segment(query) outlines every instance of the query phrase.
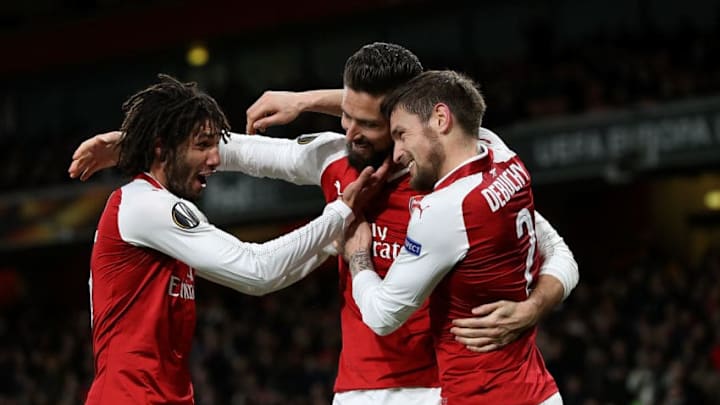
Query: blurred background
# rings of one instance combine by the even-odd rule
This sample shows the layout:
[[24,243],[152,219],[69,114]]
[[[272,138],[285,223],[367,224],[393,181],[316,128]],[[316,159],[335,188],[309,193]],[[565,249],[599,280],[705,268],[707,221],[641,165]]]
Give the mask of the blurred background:
[[[396,42],[414,51],[428,68],[449,68],[463,71],[479,81],[489,106],[484,125],[498,132],[522,157],[534,176],[536,206],[565,238],[580,264],[581,282],[569,299],[542,323],[539,344],[567,404],[720,404],[720,2],[716,0],[507,0],[463,1],[381,0],[244,2],[227,0],[32,0],[0,3],[0,404],[75,404],[83,401],[92,376],[87,283],[93,231],[108,194],[125,180],[114,170],[104,171],[87,183],[69,180],[66,173],[73,149],[86,137],[120,127],[123,99],[155,81],[158,72],[197,82],[220,102],[237,133],[244,130],[246,108],[265,90],[299,90],[340,87],[344,60],[362,45],[375,41]],[[337,271],[332,261],[298,285],[267,297],[248,297],[200,280],[197,287],[198,322],[192,364],[197,404],[330,404],[339,346]],[[320,190],[227,174],[213,177],[201,205],[210,220],[247,241],[263,241],[294,228],[320,212],[323,205]],[[269,130],[272,136],[291,137],[321,130],[340,130],[338,118],[305,114],[294,124]]]

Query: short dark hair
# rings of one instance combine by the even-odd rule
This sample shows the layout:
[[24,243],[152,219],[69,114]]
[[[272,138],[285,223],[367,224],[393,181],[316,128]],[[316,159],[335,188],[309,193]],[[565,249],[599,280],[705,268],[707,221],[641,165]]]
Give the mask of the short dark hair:
[[364,46],[352,55],[346,62],[343,76],[344,86],[356,91],[367,93],[374,96],[382,96],[421,73],[423,68],[417,56],[407,49],[399,45],[379,42],[375,42]]
[[220,133],[224,141],[228,139],[230,126],[224,114],[214,99],[199,89],[196,83],[182,83],[169,75],[159,74],[160,82],[134,94],[123,103],[122,110],[125,115],[121,128],[123,135],[119,145],[120,149],[118,167],[126,174],[132,176],[149,170],[155,158],[155,147],[157,140],[162,148],[161,159],[173,158],[177,147],[197,131],[207,121],[214,133]]
[[389,119],[390,115],[396,108],[400,107],[411,113],[419,116],[422,122],[427,122],[430,118],[434,107],[439,103],[444,103],[448,106],[461,128],[472,136],[477,136],[486,108],[484,99],[475,82],[463,74],[449,70],[441,71],[427,71],[416,77],[394,91],[384,99],[381,105],[381,110],[384,116]]

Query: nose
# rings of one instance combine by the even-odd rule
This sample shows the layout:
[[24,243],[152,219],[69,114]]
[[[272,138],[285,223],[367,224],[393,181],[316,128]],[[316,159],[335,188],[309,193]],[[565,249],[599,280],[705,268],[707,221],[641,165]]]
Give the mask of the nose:
[[219,148],[218,146],[214,146],[208,153],[207,159],[206,162],[209,167],[214,170],[219,165],[221,161],[220,159]]
[[402,164],[402,160],[404,153],[404,149],[403,149],[401,141],[396,140],[393,147],[393,160],[395,163]]
[[346,143],[350,143],[359,135],[358,126],[354,121],[355,120],[347,120],[345,123],[344,127],[346,132],[345,131]]

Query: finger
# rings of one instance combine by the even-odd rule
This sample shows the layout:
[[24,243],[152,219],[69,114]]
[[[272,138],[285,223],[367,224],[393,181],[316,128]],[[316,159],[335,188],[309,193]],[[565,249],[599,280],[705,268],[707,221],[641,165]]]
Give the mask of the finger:
[[248,114],[246,121],[246,126],[245,130],[247,134],[253,135],[257,133],[257,129],[256,126],[258,117],[252,117]]
[[480,328],[468,328],[454,327],[449,331],[458,338],[472,339],[481,338],[496,339],[500,339],[504,336],[505,330],[498,328],[490,328],[486,327]]
[[455,336],[456,340],[464,339],[488,338],[483,335],[482,329],[456,327],[452,327],[450,331]]
[[246,117],[256,119],[261,115],[259,111],[261,111],[262,107],[265,103],[265,93],[259,97],[246,111]]
[[362,171],[356,180],[355,180],[360,188],[364,188],[363,187],[369,180],[373,174],[375,170],[371,167],[369,166],[362,170]]
[[92,138],[89,139],[84,141],[77,147],[72,156],[72,159],[78,159],[82,156],[87,153],[87,151],[91,148],[90,144],[92,140]]
[[75,178],[77,177],[79,173],[78,166],[78,161],[76,160],[72,160],[70,165],[68,169],[68,173],[70,177],[71,178]]
[[255,126],[258,120],[262,118],[266,113],[262,113],[259,105],[262,99],[262,97],[252,105],[246,112],[246,134],[255,134],[257,127]]
[[471,310],[472,314],[478,316],[483,316],[488,315],[490,314],[501,306],[501,302],[494,302],[492,303],[486,304],[476,307]]
[[255,129],[259,131],[263,131],[269,127],[278,126],[286,124],[291,121],[288,115],[277,111],[275,111],[268,115],[257,120],[253,125]]
[[455,327],[468,328],[485,328],[492,327],[496,322],[492,319],[486,317],[482,318],[468,318],[454,319],[452,322]]
[[91,177],[97,170],[96,166],[95,165],[91,165],[84,169],[80,177],[80,181],[85,181]]
[[372,184],[382,184],[386,178],[389,172],[390,162],[387,158],[380,167],[378,167],[372,175]]
[[455,336],[455,340],[460,343],[469,346],[481,347],[490,344],[496,344],[498,343],[496,339],[485,337],[479,337],[475,338],[463,337]]
[[260,122],[266,114],[248,114],[246,120],[246,133],[253,135],[258,133],[258,131],[264,131],[264,126]]
[[85,180],[90,177],[89,176],[87,173],[87,169],[86,169],[84,170],[83,170],[80,176],[80,180],[83,181],[87,181]]
[[481,353],[485,353],[496,350],[502,347],[502,345],[491,343],[492,344],[488,344],[480,346],[466,345],[466,348],[471,351]]

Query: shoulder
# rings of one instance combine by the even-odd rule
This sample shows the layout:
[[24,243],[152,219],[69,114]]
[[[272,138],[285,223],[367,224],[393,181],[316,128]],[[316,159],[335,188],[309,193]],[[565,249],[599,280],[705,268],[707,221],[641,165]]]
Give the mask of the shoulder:
[[144,180],[136,180],[122,187],[122,195],[118,212],[118,221],[123,234],[133,234],[150,230],[159,230],[170,227],[188,230],[196,228],[200,223],[207,221],[205,216],[194,203],[182,199],[161,188],[158,188]]
[[478,134],[479,141],[494,151],[494,160],[497,162],[507,161],[516,155],[514,151],[512,151],[498,135],[491,130],[481,127]]

